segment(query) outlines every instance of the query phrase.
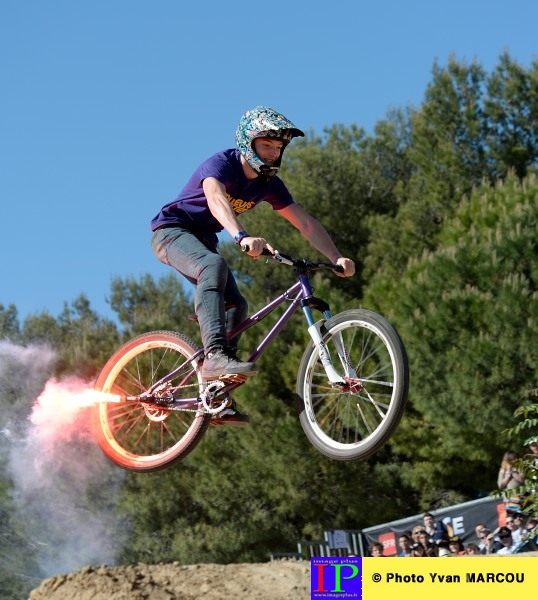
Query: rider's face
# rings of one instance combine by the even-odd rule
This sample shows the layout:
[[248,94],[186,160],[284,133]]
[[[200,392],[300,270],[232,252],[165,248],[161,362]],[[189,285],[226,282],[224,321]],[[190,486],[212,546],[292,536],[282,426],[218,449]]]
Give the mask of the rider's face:
[[258,138],[254,140],[253,145],[254,150],[262,161],[267,164],[272,164],[278,160],[282,151],[284,144],[281,140],[269,138]]

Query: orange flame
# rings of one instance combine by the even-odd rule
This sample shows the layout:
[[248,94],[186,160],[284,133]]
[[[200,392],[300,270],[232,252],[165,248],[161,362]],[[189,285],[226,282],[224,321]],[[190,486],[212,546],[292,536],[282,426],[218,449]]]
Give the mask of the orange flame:
[[45,440],[69,440],[84,434],[88,429],[89,419],[85,409],[99,402],[105,401],[110,402],[121,402],[122,396],[100,392],[90,387],[88,383],[77,378],[73,377],[58,382],[54,377],[47,381],[43,390],[34,403],[30,417],[35,436],[45,444]]
[[73,402],[80,407],[91,406],[100,402],[113,402],[118,403],[122,401],[122,396],[114,394],[99,391],[92,388],[84,390],[80,393],[73,396],[72,401]]

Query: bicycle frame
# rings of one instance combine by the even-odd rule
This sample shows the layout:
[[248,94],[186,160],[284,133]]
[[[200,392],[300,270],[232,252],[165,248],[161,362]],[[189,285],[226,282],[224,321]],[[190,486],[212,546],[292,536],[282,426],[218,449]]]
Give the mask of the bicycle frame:
[[[247,360],[255,363],[278,335],[298,309],[301,307],[307,322],[309,333],[315,345],[319,347],[322,363],[332,384],[345,385],[345,381],[335,370],[321,335],[321,324],[332,316],[329,305],[323,301],[314,297],[309,275],[305,269],[296,268],[297,282],[265,306],[247,318],[229,333],[230,338],[236,337],[257,323],[261,321],[286,301],[292,301],[288,307],[273,326],[265,335]],[[187,362],[197,361],[203,354],[203,349],[200,349],[177,368],[157,382],[141,396],[150,398],[156,389],[175,378]],[[337,350],[341,360],[346,369],[351,368],[343,345]],[[183,407],[195,405],[199,399],[188,399],[174,400]],[[315,322],[310,304],[323,313],[323,321]],[[220,391],[226,393],[243,383],[243,381],[229,383]],[[192,375],[192,371],[185,376],[184,381]],[[132,400],[140,400],[140,396]]]
[[[306,271],[299,268],[295,270],[299,281],[255,314],[248,318],[231,332],[228,337],[232,338],[240,334],[256,323],[262,320],[276,308],[285,301],[293,298],[290,305],[277,321],[248,359],[251,362],[255,362],[272,342],[297,310],[301,306],[308,325],[308,331],[314,343],[319,349],[321,361],[332,384],[344,385],[346,383],[335,370],[321,335],[321,322],[333,317],[328,304],[314,297],[310,279]],[[343,344],[339,343],[338,354],[347,371],[351,368]],[[310,304],[311,303],[322,312],[324,317],[322,321],[315,322]]]
[[[242,333],[254,325],[262,320],[287,300],[292,300],[289,306],[279,318],[275,324],[266,334],[255,350],[250,356],[248,362],[255,362],[273,341],[298,309],[301,306],[306,319],[309,326],[313,325],[314,321],[311,308],[308,304],[308,299],[313,297],[313,292],[307,275],[300,274],[297,282],[287,290],[253,315],[249,317],[230,332],[229,337],[232,338]],[[325,319],[332,317],[328,305],[324,314]]]

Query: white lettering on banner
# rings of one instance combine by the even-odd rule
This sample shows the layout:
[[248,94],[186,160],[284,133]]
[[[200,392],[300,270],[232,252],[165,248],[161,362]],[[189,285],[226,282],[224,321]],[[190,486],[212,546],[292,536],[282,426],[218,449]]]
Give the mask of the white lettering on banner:
[[461,535],[465,533],[464,518],[463,516],[459,516],[452,518],[448,517],[443,518],[442,521],[447,527],[451,527],[453,531],[453,535]]
[[455,535],[460,535],[464,533],[465,533],[464,520],[463,516],[459,516],[457,517],[452,519],[452,524],[453,530]]

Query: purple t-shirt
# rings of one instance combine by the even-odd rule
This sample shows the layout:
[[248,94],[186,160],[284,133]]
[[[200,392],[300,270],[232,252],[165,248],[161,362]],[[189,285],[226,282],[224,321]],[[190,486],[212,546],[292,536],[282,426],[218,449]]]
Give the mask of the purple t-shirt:
[[266,181],[261,178],[250,180],[245,176],[241,163],[239,150],[230,149],[216,153],[201,164],[195,171],[176,199],[163,207],[150,223],[153,231],[165,225],[182,227],[207,239],[208,235],[222,231],[223,227],[210,211],[202,186],[203,180],[208,177],[214,177],[225,186],[227,197],[235,213],[240,214],[251,209],[263,200],[267,202],[277,211],[294,203],[291,195],[281,179],[276,176]]

